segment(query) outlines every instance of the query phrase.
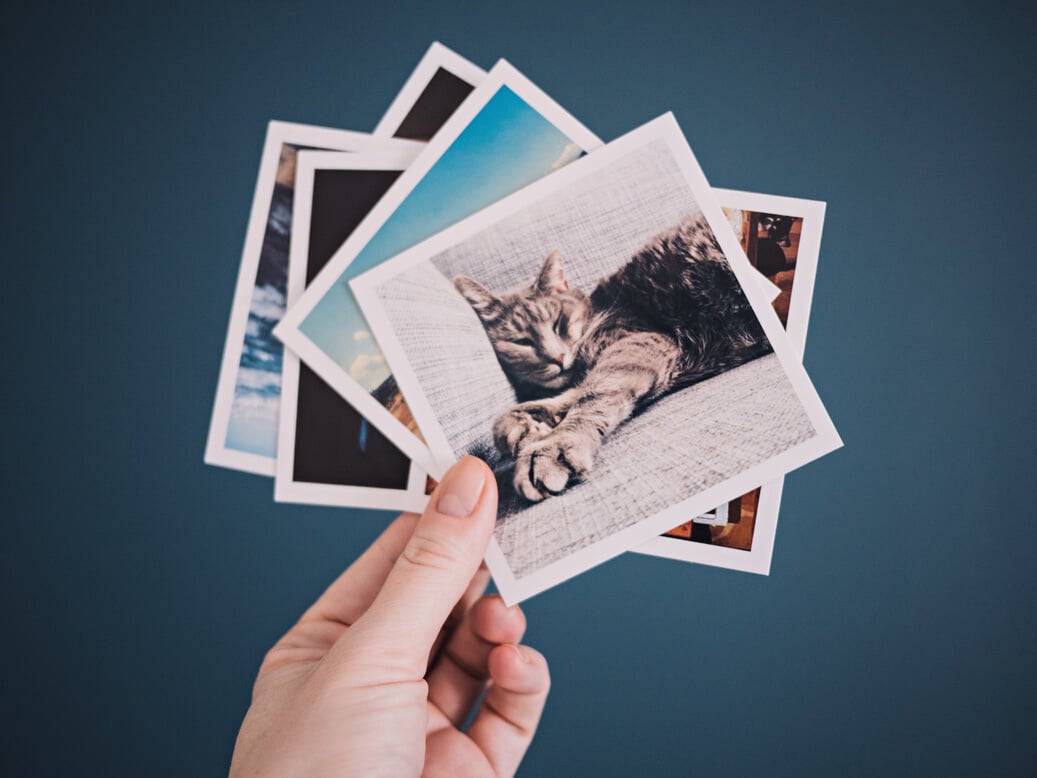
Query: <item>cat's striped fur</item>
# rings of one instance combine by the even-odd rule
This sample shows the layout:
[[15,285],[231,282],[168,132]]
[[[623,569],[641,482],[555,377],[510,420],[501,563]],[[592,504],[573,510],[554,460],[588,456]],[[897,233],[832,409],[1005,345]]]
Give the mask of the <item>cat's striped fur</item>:
[[523,402],[502,415],[494,423],[494,438],[501,452],[515,458],[515,488],[531,501],[562,492],[572,481],[587,478],[604,437],[635,412],[667,393],[720,373],[771,351],[771,346],[707,222],[700,214],[657,237],[587,295],[567,287],[561,256],[552,251],[532,286],[498,295],[467,277],[457,277],[455,285],[479,316],[501,364]]

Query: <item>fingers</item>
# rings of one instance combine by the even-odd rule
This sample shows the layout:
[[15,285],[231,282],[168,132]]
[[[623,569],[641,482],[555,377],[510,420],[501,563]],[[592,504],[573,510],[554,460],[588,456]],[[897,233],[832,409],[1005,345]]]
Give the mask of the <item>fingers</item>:
[[482,564],[473,578],[461,599],[457,603],[444,623],[433,644],[429,659],[429,666],[434,664],[442,649],[444,643],[457,629],[470,610],[485,592],[491,577],[486,566]]
[[521,640],[526,624],[524,615],[518,606],[506,607],[498,595],[489,595],[477,601],[447,641],[428,677],[429,699],[456,728],[464,722],[490,677],[489,655],[500,644],[517,643]]
[[484,754],[498,776],[510,776],[515,773],[535,733],[550,688],[550,679],[546,661],[540,653],[526,646],[502,645],[494,648],[489,655],[488,666],[492,682],[480,709],[467,733]]
[[335,648],[348,653],[366,653],[365,681],[371,683],[421,679],[425,675],[429,654],[437,635],[478,570],[491,536],[496,518],[497,496],[493,475],[484,463],[473,457],[465,457],[448,472],[437,488],[374,601]]

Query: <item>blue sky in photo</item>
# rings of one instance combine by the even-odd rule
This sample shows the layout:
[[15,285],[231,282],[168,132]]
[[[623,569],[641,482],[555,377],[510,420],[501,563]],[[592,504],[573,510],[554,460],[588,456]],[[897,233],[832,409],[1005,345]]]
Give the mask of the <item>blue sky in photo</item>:
[[582,151],[552,123],[506,87],[501,87],[419,182],[299,326],[302,333],[371,393],[391,374],[348,285],[349,280],[579,157]]
[[271,332],[285,312],[289,249],[294,183],[286,184],[295,163],[294,150],[302,147],[284,143],[281,151],[250,301],[245,335],[242,344],[225,442],[227,448],[273,458],[276,453],[283,347]]

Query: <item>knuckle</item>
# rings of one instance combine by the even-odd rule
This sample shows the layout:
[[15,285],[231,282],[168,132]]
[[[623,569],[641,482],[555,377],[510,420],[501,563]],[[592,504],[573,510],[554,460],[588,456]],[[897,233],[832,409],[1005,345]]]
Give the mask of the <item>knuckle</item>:
[[403,564],[416,568],[437,571],[444,571],[456,568],[458,564],[464,561],[467,555],[465,549],[457,543],[444,537],[437,537],[416,534],[409,541],[402,552],[400,559]]

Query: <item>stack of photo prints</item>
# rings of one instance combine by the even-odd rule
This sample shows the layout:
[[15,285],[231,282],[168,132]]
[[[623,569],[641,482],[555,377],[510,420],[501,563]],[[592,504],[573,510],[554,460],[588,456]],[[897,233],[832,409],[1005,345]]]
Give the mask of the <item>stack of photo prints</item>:
[[506,603],[516,603],[627,551],[763,574],[769,573],[784,474],[839,448],[841,440],[801,364],[826,205],[817,201],[711,188],[673,115],[667,113],[606,144],[503,59],[487,73],[440,44],[433,44],[371,134],[275,121],[268,126],[232,307],[205,454],[207,463],[274,477],[276,501],[421,512],[437,479],[461,456],[477,455],[496,472],[500,516],[485,560]]

